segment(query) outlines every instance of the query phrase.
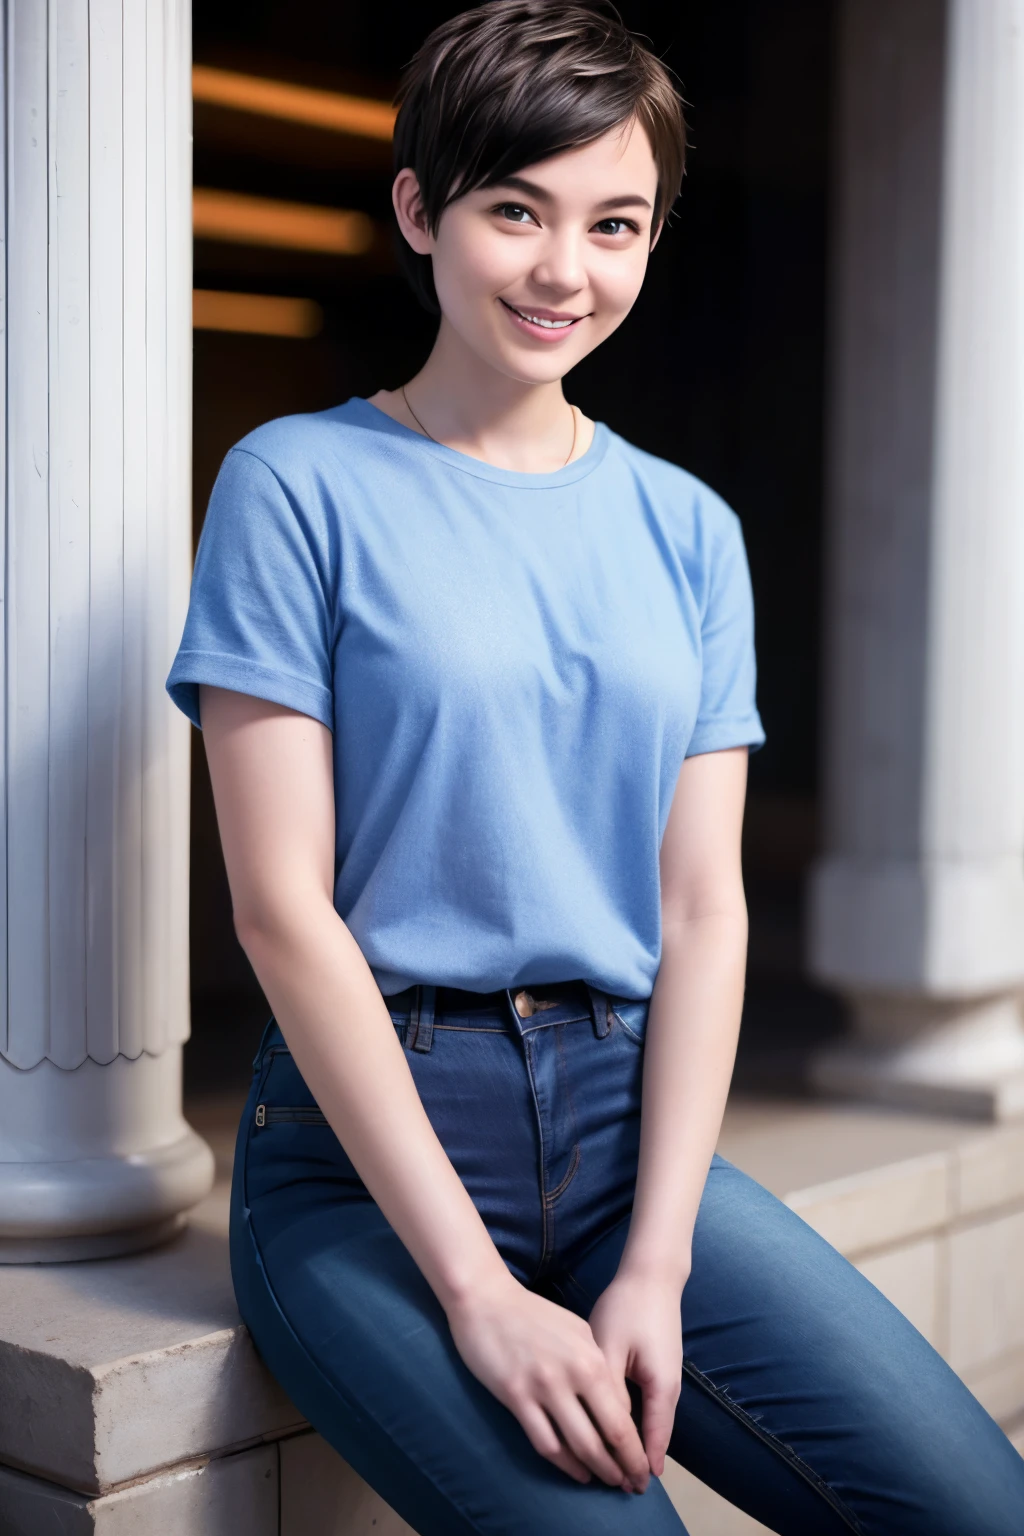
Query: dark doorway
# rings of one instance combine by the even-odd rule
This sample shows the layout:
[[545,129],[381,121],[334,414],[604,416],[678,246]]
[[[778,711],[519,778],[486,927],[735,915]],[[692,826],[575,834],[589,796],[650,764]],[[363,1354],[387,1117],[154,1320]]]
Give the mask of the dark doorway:
[[[833,5],[825,0],[621,0],[626,24],[647,35],[683,83],[692,145],[686,184],[671,226],[654,254],[645,290],[625,327],[571,377],[567,391],[584,409],[643,447],[700,474],[734,506],[743,521],[756,593],[761,706],[769,744],[752,759],[747,868],[752,921],[750,998],[746,1034],[753,1043],[821,1027],[820,1000],[800,982],[800,896],[803,872],[814,851],[829,127]],[[300,298],[315,304],[317,333],[300,338],[198,329],[195,334],[194,508],[196,536],[220,458],[241,435],[271,416],[323,407],[400,382],[420,365],[434,328],[396,272],[390,240],[390,151],[385,141],[243,111],[206,99],[196,101],[194,180],[198,188],[362,212],[374,220],[375,238],[361,255],[343,256],[202,238],[195,243],[195,285],[198,290]],[[428,3],[406,8],[349,0],[194,0],[194,56],[199,66],[382,101],[391,100],[399,69],[431,27],[463,6]],[[194,1035],[186,1056],[191,1088],[242,1083],[266,1006],[234,937],[202,746],[197,735],[193,757],[192,936]]]

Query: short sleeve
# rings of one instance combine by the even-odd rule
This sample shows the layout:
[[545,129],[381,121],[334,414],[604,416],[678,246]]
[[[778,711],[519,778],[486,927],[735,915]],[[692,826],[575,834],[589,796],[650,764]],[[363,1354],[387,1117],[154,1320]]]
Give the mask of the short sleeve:
[[725,529],[712,547],[707,596],[701,627],[702,669],[699,714],[686,752],[689,756],[746,745],[755,750],[764,743],[765,735],[755,703],[756,681],[753,598],[748,565],[739,520],[729,510]]
[[277,703],[309,715],[333,730],[332,648],[333,626],[328,540],[310,508],[299,506],[267,463],[245,449],[235,448],[227,454],[214,487],[198,547],[184,632],[166,684],[173,702],[199,727],[199,684],[213,685]]

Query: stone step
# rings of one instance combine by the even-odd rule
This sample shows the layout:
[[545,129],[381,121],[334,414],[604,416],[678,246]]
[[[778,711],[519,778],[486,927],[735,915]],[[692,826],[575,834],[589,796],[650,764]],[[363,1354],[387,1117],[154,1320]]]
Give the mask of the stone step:
[[[279,1457],[276,1443],[217,1458],[201,1458],[95,1498],[0,1466],[0,1531],[5,1536],[40,1536],[49,1530],[67,1536],[178,1536],[279,1536]],[[306,1536],[311,1536],[317,1527],[307,1527]]]
[[[179,1536],[345,1536],[416,1536],[412,1528],[388,1507],[317,1434],[307,1431],[264,1446],[182,1466],[94,1499],[0,1466],[0,1529],[4,1536],[38,1536],[47,1529],[61,1532],[63,1536]],[[728,1505],[681,1468],[669,1462],[663,1481],[693,1536],[771,1536],[762,1525]]]
[[278,1436],[303,1425],[301,1417],[258,1360],[235,1306],[228,1268],[225,1231],[227,1190],[221,1185],[193,1214],[186,1232],[164,1247],[121,1259],[40,1266],[6,1266],[0,1270],[0,1462],[92,1497],[165,1467]]
[[[408,1528],[314,1435],[259,1362],[235,1308],[228,1268],[226,1234],[230,1147],[238,1105],[194,1106],[190,1117],[218,1154],[216,1190],[192,1215],[187,1231],[162,1249],[112,1261],[0,1268],[0,1529],[4,1536],[33,1536],[47,1528],[104,1535],[170,1530],[193,1536],[271,1536],[396,1536]],[[724,1154],[779,1194],[865,1271],[940,1348],[995,1415],[1010,1426],[1024,1420],[1024,1293],[1015,1281],[1024,1268],[1024,1126],[980,1129],[877,1110],[749,1101],[731,1105],[720,1146]],[[667,1484],[697,1536],[753,1536],[759,1528],[675,1467]]]

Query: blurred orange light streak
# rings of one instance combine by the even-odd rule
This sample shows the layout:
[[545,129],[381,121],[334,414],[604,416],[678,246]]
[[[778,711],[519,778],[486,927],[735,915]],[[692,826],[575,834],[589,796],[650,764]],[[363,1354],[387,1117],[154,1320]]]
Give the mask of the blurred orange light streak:
[[244,244],[313,251],[344,255],[361,255],[370,249],[374,238],[373,220],[363,212],[281,201],[232,192],[198,187],[193,189],[193,230],[196,238]]
[[390,141],[396,113],[390,103],[243,74],[203,65],[193,65],[193,96],[195,100],[248,113],[296,122],[354,136]]
[[323,324],[323,312],[319,304],[309,299],[213,290],[195,289],[193,293],[193,328],[306,339],[319,333]]

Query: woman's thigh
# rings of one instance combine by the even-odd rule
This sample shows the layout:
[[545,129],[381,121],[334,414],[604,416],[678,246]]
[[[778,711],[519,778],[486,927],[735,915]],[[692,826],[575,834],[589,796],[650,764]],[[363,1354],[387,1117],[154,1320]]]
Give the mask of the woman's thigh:
[[327,1198],[321,1206],[307,1199],[294,1220],[276,1220],[271,1230],[237,1201],[232,1213],[232,1272],[242,1315],[266,1364],[308,1420],[421,1536],[685,1536],[684,1528],[660,1485],[654,1480],[643,1497],[598,1485],[579,1486],[536,1454],[514,1417],[472,1376],[455,1350],[445,1315],[407,1252],[373,1204],[344,1205]]
[[[600,1484],[578,1485],[537,1455],[517,1421],[465,1367],[454,1346],[445,1315],[419,1270],[365,1189],[282,1044],[274,1034],[260,1057],[238,1135],[231,1201],[231,1267],[238,1307],[267,1366],[310,1422],[421,1536],[686,1536],[660,1484],[638,1497]],[[530,1216],[515,1181],[511,1187],[514,1222],[493,1235],[531,1266],[522,1238]],[[477,1071],[474,1086],[493,1112],[507,1051],[488,1074]],[[494,1181],[491,1156],[469,1181],[485,1206]],[[498,1152],[513,1155],[517,1144],[491,1136]],[[534,1189],[536,1185],[536,1149],[527,1143]],[[516,1122],[516,1100],[503,1116]],[[456,1047],[463,1035],[442,1037]]]
[[[865,1536],[1017,1536],[1024,1527],[1024,1460],[942,1359],[904,1317],[851,1265],[781,1202],[723,1159],[714,1159],[695,1228],[692,1272],[683,1298],[684,1379],[671,1454],[702,1480],[782,1536],[828,1536],[853,1530]],[[613,1276],[622,1240],[620,1231],[596,1245],[573,1271],[583,1296],[594,1299]]]

